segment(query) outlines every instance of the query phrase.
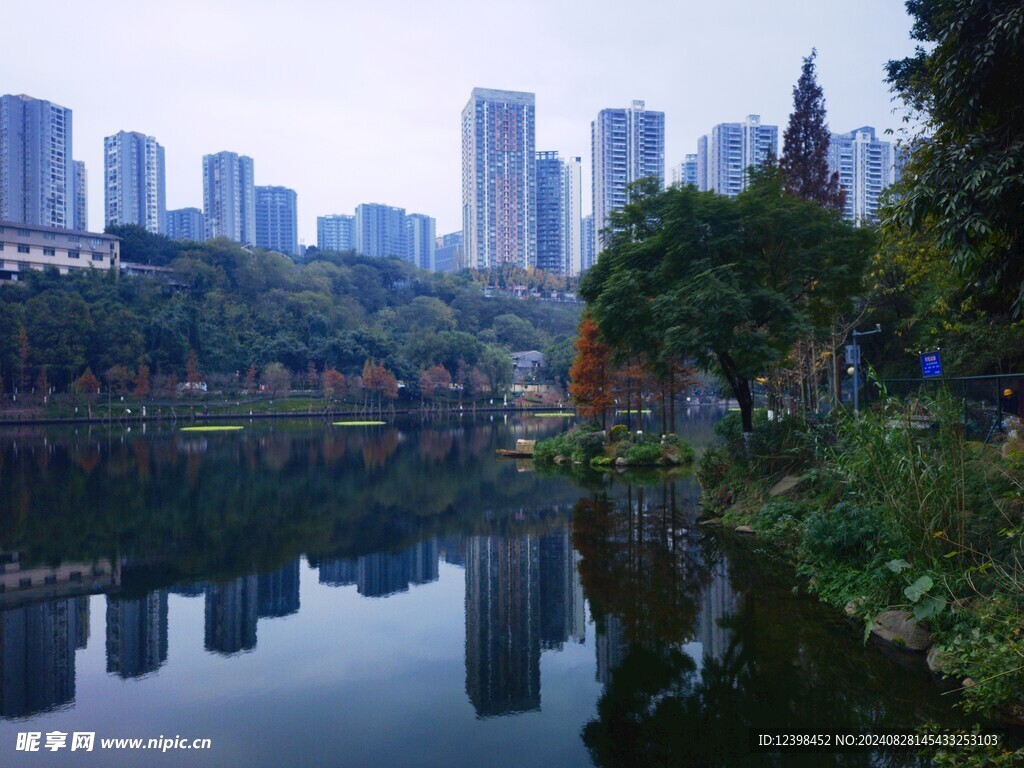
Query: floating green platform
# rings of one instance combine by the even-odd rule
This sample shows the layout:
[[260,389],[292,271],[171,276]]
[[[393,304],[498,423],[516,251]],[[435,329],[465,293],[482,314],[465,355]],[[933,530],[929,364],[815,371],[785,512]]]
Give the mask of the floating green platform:
[[384,425],[388,423],[384,421],[340,421],[332,423],[335,426],[367,426]]
[[244,427],[239,425],[206,425],[204,426],[198,426],[184,427],[179,431],[188,432],[211,432],[232,431],[236,431],[244,429]]
[[541,412],[532,414],[534,417],[543,418],[565,418],[574,417],[576,413],[570,412]]

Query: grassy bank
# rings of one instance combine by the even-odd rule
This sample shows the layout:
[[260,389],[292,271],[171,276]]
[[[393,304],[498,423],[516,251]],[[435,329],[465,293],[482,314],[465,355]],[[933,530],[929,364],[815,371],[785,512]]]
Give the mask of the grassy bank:
[[[996,446],[968,440],[960,423],[961,404],[946,396],[908,404],[889,402],[858,420],[811,421],[794,417],[770,422],[760,413],[749,446],[744,445],[737,417],[731,415],[717,426],[721,444],[704,452],[698,468],[706,515],[733,526],[748,526],[796,565],[817,597],[864,621],[866,638],[885,611],[901,611],[910,622],[930,633],[929,664],[963,688],[963,706],[971,713],[1019,724],[1024,720],[1024,442],[1015,436]],[[1023,752],[1004,758],[1013,761],[1024,759]]]

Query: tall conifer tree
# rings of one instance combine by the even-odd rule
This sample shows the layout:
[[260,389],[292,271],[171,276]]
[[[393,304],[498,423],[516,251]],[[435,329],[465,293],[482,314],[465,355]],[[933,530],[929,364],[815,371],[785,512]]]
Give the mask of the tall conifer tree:
[[817,81],[815,63],[816,49],[812,49],[810,56],[804,58],[801,75],[793,90],[794,105],[784,136],[783,154],[779,165],[785,181],[785,188],[788,193],[800,199],[816,202],[824,207],[834,210],[842,210],[845,196],[839,185],[839,173],[829,173],[828,154],[830,139],[830,133],[825,121],[826,111],[823,90]]

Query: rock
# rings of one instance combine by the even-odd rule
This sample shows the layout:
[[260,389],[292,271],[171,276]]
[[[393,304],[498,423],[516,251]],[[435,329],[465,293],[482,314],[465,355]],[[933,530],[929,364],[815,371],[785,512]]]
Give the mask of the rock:
[[769,492],[770,496],[774,497],[786,494],[791,492],[803,481],[800,477],[793,475],[786,475],[775,484]]
[[945,653],[939,647],[934,645],[927,651],[926,659],[929,669],[934,673],[942,675],[946,674],[947,659]]
[[904,649],[919,652],[926,651],[931,644],[931,635],[927,627],[915,621],[909,611],[891,610],[882,613],[875,617],[872,633],[877,637]]
[[529,454],[532,455],[534,451],[536,440],[532,440],[518,439],[516,442],[516,452]]
[[628,461],[624,457],[620,457],[615,460],[615,465],[621,467],[628,466]]
[[847,603],[844,607],[844,611],[847,616],[851,618],[858,618],[860,615],[860,609],[866,599],[862,596],[853,599],[847,602]]
[[739,533],[749,534],[753,534],[755,533],[754,529],[750,526],[746,525],[739,525],[741,526],[736,526],[734,530]]
[[1001,451],[1003,458],[1013,460],[1017,460],[1024,459],[1024,441],[1014,438],[1009,438],[1002,444]]

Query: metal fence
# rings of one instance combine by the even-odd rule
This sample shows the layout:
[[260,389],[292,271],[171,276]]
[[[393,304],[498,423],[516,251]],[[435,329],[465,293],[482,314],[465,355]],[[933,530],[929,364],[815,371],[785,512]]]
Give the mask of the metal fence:
[[[964,404],[964,423],[970,432],[983,435],[987,441],[994,433],[1002,430],[1007,416],[1012,416],[1024,421],[1024,373],[1007,373],[990,375],[930,378],[895,378],[878,380],[889,396],[904,400],[919,395],[935,395],[941,388],[962,400]],[[879,388],[870,382],[864,386],[869,392],[869,399],[878,399],[880,392]]]

